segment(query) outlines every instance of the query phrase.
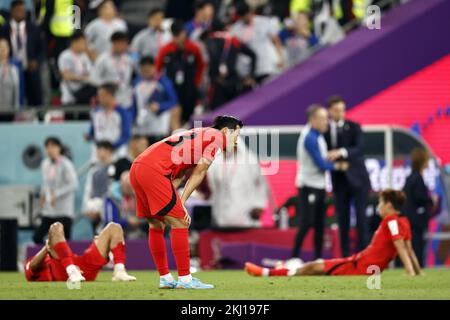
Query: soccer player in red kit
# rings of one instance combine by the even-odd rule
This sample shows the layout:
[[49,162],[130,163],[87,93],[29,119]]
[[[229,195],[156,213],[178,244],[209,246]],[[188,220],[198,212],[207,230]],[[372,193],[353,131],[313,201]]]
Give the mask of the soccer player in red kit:
[[108,263],[109,252],[111,252],[114,258],[114,268],[112,281],[136,281],[135,277],[128,275],[125,269],[125,261],[126,257],[123,230],[119,224],[112,223],[108,224],[85,251],[83,255],[79,256],[73,254],[65,239],[63,225],[58,222],[50,225],[47,244],[34,256],[27,260],[24,267],[25,271],[25,276],[28,281],[69,281],[73,283],[78,283],[81,281],[94,281],[98,273],[104,265]]
[[350,257],[326,260],[319,260],[307,263],[295,269],[288,269],[284,267],[272,269],[264,268],[251,263],[246,263],[245,269],[250,275],[257,276],[295,276],[318,275],[364,275],[371,274],[369,267],[374,266],[379,268],[380,272],[387,268],[390,261],[398,255],[404,266],[407,275],[413,276],[421,274],[420,266],[411,244],[411,230],[408,219],[399,213],[405,201],[405,196],[403,192],[390,189],[380,192],[378,209],[382,220],[373,237],[371,242],[366,249]]
[[[199,186],[204,178],[209,167],[218,151],[229,152],[233,151],[243,124],[240,120],[230,116],[220,116],[215,119],[212,127],[196,128],[176,134],[154,144],[136,158],[130,171],[130,180],[136,195],[137,216],[148,220],[150,226],[149,231],[149,245],[154,262],[160,275],[160,288],[209,289],[214,288],[214,285],[205,284],[190,275],[190,254],[188,236],[188,228],[191,220],[185,208],[185,203],[194,190]],[[166,225],[171,225],[171,245],[178,271],[178,281],[175,281],[168,268],[167,256],[164,237],[164,229]],[[191,175],[186,183],[183,194],[179,196],[176,191],[188,169],[192,169]]]

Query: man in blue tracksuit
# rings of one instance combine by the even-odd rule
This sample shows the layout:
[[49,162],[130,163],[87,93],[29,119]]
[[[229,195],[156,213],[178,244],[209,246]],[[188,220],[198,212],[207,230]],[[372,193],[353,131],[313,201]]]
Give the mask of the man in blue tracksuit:
[[314,229],[314,243],[315,249],[314,253],[316,259],[321,258],[322,254],[322,249],[326,207],[325,206],[326,184],[325,171],[338,170],[344,171],[348,169],[348,163],[344,162],[333,163],[326,160],[327,154],[327,146],[323,134],[328,130],[328,113],[326,109],[319,105],[313,105],[307,109],[308,123],[302,131],[299,139],[297,148],[298,160],[298,170],[296,180],[296,185],[299,191],[299,206],[298,210],[299,222],[299,231],[297,235],[292,253],[292,258],[298,258],[304,237],[312,226]]

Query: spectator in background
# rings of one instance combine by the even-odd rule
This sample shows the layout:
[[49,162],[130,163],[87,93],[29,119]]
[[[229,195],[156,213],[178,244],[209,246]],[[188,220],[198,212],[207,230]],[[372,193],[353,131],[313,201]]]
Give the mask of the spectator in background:
[[334,199],[339,227],[342,255],[344,257],[351,255],[349,238],[351,211],[351,204],[353,203],[356,216],[356,224],[358,235],[357,250],[360,251],[364,249],[369,242],[368,218],[366,212],[370,188],[370,179],[365,165],[363,132],[359,124],[345,119],[346,104],[342,98],[336,96],[330,98],[328,102],[328,108],[331,119],[325,138],[328,148],[328,160],[333,161],[344,161],[350,164],[348,170],[344,172],[331,172]]
[[212,213],[215,225],[218,227],[238,227],[242,228],[259,227],[260,223],[259,219],[262,212],[265,208],[269,199],[266,180],[262,174],[259,162],[256,156],[248,149],[243,141],[240,140],[235,151],[232,155],[226,155],[223,153],[219,155],[210,167],[207,173],[208,184],[211,190],[212,200]]
[[[237,4],[236,12],[239,19],[230,29],[231,33],[238,38],[244,43],[248,45],[257,55],[256,76],[257,83],[261,83],[270,76],[274,75],[283,69],[285,65],[283,50],[278,34],[279,32],[278,28],[269,17],[260,16],[255,14],[245,2]],[[242,66],[242,73],[248,76],[248,67]]]
[[164,30],[162,25],[165,17],[164,12],[161,8],[156,8],[151,10],[148,16],[148,27],[138,32],[135,36],[132,41],[130,51],[138,53],[139,57],[150,56],[156,58],[159,51],[162,46],[170,42],[172,36],[168,30]]
[[167,76],[173,83],[180,103],[182,108],[182,122],[184,123],[189,121],[196,105],[199,94],[199,86],[201,85],[205,67],[205,63],[200,49],[195,43],[188,39],[186,29],[181,21],[174,21],[171,27],[173,37],[173,41],[161,48],[156,63],[157,71]]
[[99,86],[105,83],[114,83],[118,89],[116,95],[117,101],[123,108],[127,109],[132,106],[132,88],[131,83],[133,71],[133,61],[128,52],[128,34],[121,32],[115,32],[111,37],[112,46],[110,51],[102,53],[95,62],[92,74],[92,79],[95,84]]
[[114,165],[115,167],[115,171],[114,180],[119,181],[122,174],[123,173],[130,170],[132,163],[136,157],[148,148],[149,144],[148,140],[145,136],[137,135],[133,135],[129,141],[128,152],[126,156],[117,160]]
[[135,80],[134,91],[134,107],[136,116],[135,127],[135,132],[148,137],[149,141],[154,142],[158,141],[168,136],[172,131],[181,127],[181,108],[178,104],[177,96],[173,84],[169,78],[156,72],[153,58],[149,56],[140,59],[140,76]]
[[[11,3],[15,0],[0,0],[0,16],[2,16],[5,22],[10,19],[10,11]],[[26,0],[24,1],[27,11],[31,13],[33,11],[34,7],[34,1],[32,0]],[[0,24],[1,26],[1,22]]]
[[314,256],[317,260],[322,257],[323,238],[325,223],[325,210],[326,182],[325,175],[326,171],[338,170],[343,171],[348,169],[348,162],[340,162],[334,163],[327,160],[327,146],[323,134],[327,131],[328,125],[328,113],[326,109],[319,105],[312,105],[307,109],[308,124],[305,126],[300,135],[297,148],[298,162],[298,170],[296,180],[296,185],[298,189],[300,206],[298,214],[299,218],[299,230],[296,237],[292,253],[292,258],[297,259],[300,254],[303,241],[310,228],[314,227]]
[[114,2],[110,0],[107,0],[100,3],[97,8],[98,17],[88,24],[85,29],[85,33],[88,43],[91,59],[94,60],[103,53],[109,52],[111,47],[111,36],[117,32],[126,33],[128,30],[126,22],[122,19],[118,17],[118,13]]
[[99,105],[91,115],[91,123],[90,130],[87,136],[88,139],[93,139],[96,143],[102,141],[107,141],[112,144],[114,151],[114,158],[117,159],[126,155],[127,153],[127,144],[130,137],[130,132],[131,122],[129,114],[118,104],[115,97],[116,87],[114,84],[102,84],[98,90],[98,99]]
[[424,170],[428,168],[429,159],[430,157],[427,151],[423,149],[414,149],[411,155],[411,161],[412,171],[406,180],[403,190],[406,195],[406,200],[402,212],[407,216],[409,221],[410,221],[412,233],[412,245],[421,266],[423,267],[424,265],[426,254],[426,234],[428,230],[428,225],[432,209],[434,202],[426,185],[423,176]]
[[[218,22],[214,22],[211,31],[205,40],[209,59],[209,74],[210,82],[209,106],[213,110],[238,96],[241,92],[245,91],[254,86],[255,71],[257,60],[255,52],[246,45],[241,42],[238,38],[231,35],[224,27],[222,23]],[[251,61],[251,66],[249,75],[242,79],[237,72],[237,62],[240,54],[247,56]]]
[[15,64],[11,62],[10,57],[10,49],[9,44],[7,39],[0,38],[0,110],[6,110],[19,109],[20,105],[20,70]]
[[307,12],[299,12],[293,20],[288,20],[285,28],[281,30],[279,36],[286,50],[288,67],[292,67],[312,54],[311,48],[318,44],[318,39],[311,31],[311,25]]
[[92,64],[87,54],[87,46],[85,37],[82,32],[77,32],[72,37],[70,41],[70,47],[64,51],[63,51],[58,60],[58,66],[62,81],[60,85],[62,94],[62,104],[89,104],[91,100],[96,94],[96,88],[91,85],[91,80]]
[[71,237],[71,228],[73,219],[75,212],[75,195],[78,185],[77,175],[74,167],[72,163],[68,158],[61,154],[62,147],[61,141],[55,137],[48,137],[45,142],[47,157],[42,163],[41,166],[43,180],[40,193],[39,207],[42,215],[41,223],[34,232],[33,241],[38,244],[42,244],[51,224],[59,221],[64,227],[64,232],[69,240]]
[[198,0],[195,4],[195,15],[193,19],[185,24],[185,28],[188,36],[191,40],[195,41],[199,41],[202,34],[210,28],[214,18],[214,6],[212,2],[207,0]]
[[42,105],[42,94],[40,68],[40,64],[43,57],[43,43],[40,28],[31,22],[26,20],[27,13],[24,1],[20,0],[14,0],[11,4],[11,18],[8,24],[4,25],[0,30],[0,37],[9,39],[11,51],[11,57],[20,62],[24,78],[25,94],[28,106],[38,106]]
[[105,200],[109,193],[112,180],[111,177],[113,177],[115,173],[115,169],[113,163],[113,147],[111,143],[107,141],[100,141],[96,143],[96,153],[98,161],[92,166],[88,172],[86,179],[82,203],[82,214],[90,219],[93,229],[95,235],[102,226],[102,223],[104,211]]

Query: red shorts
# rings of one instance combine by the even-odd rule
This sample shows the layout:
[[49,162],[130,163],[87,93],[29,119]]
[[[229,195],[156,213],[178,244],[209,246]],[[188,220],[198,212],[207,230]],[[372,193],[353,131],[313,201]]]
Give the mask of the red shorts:
[[171,175],[165,175],[156,169],[141,163],[133,163],[130,172],[130,181],[136,194],[136,210],[138,218],[155,218],[163,221],[165,216],[169,216],[181,219],[185,217],[185,212],[178,194],[176,191],[171,179]]
[[364,264],[358,259],[354,256],[350,256],[352,257],[324,260],[324,272],[328,275],[366,275],[368,274]]
[[[25,276],[28,281],[67,281],[68,276],[66,271],[59,259],[53,258],[48,254],[44,260],[41,270],[33,272],[29,266],[31,261],[33,258],[28,259],[24,267],[25,271]],[[95,242],[92,242],[91,244],[84,252],[81,256],[74,255],[74,264],[79,267],[83,275],[87,281],[94,281],[102,267],[109,261],[103,257],[96,246]]]

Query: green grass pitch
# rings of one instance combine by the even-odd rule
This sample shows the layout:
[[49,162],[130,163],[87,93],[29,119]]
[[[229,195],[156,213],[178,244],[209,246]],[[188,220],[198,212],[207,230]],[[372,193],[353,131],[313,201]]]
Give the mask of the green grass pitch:
[[403,270],[387,270],[381,276],[381,290],[368,290],[366,276],[349,277],[285,277],[257,278],[251,277],[242,271],[215,271],[201,272],[195,275],[204,281],[215,284],[216,288],[212,290],[157,290],[158,278],[156,272],[129,272],[139,279],[133,283],[111,283],[111,272],[101,272],[96,282],[82,283],[80,290],[69,290],[65,283],[30,283],[25,281],[23,274],[19,273],[0,273],[0,299],[133,299],[187,299],[192,300],[199,299],[212,300],[216,299],[229,300],[247,299],[251,300],[284,299],[450,299],[450,269],[430,269],[425,271],[426,275],[422,277],[407,277],[403,275]]

